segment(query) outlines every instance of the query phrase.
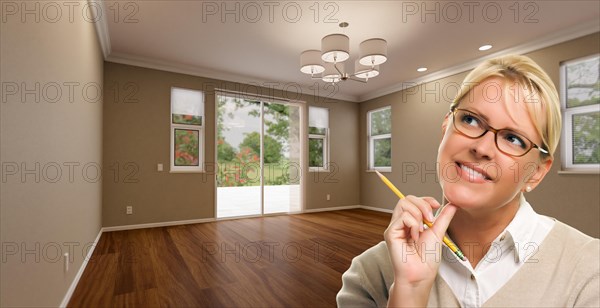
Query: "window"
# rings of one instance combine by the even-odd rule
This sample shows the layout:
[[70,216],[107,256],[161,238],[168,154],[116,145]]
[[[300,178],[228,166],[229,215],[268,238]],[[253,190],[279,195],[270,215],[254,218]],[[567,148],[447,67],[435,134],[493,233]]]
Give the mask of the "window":
[[367,115],[368,145],[368,170],[391,171],[391,106],[387,106],[376,110],[369,111]]
[[309,107],[309,170],[312,171],[328,171],[328,162],[329,127],[328,123],[329,113],[327,108]]
[[563,169],[569,171],[600,172],[600,80],[599,76],[600,64],[600,55],[592,56],[561,63],[561,102],[563,114],[563,135],[562,150]]
[[170,172],[203,172],[203,166],[204,116],[204,93],[200,91],[178,88],[171,88],[171,121],[170,129],[171,133],[170,154]]

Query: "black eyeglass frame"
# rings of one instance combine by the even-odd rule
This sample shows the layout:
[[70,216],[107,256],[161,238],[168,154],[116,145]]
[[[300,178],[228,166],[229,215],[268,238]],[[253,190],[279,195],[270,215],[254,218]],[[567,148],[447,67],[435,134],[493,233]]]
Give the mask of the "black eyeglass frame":
[[[527,154],[534,148],[538,149],[542,153],[547,155],[549,152],[543,148],[539,146],[528,138],[518,133],[518,135],[526,139],[530,142],[530,146],[523,154],[519,155],[511,154],[501,150],[498,144],[497,139],[499,131],[512,131],[509,129],[496,129],[492,127],[476,113],[469,110],[458,108],[455,106],[453,106],[450,111],[452,115],[452,120],[454,129],[459,133],[464,136],[471,139],[479,139],[490,131],[494,133],[494,139],[496,147],[499,151],[507,155],[514,157],[521,157]],[[472,114],[480,120],[484,130],[482,134],[476,137],[472,137],[466,134],[456,127],[455,115],[458,110]]]

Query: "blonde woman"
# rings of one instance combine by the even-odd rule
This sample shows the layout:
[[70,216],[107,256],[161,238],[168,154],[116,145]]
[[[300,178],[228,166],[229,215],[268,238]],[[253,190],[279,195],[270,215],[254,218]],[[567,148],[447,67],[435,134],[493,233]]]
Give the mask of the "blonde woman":
[[[441,206],[434,198],[410,196],[398,202],[384,236],[385,240],[354,259],[350,268],[343,276],[343,286],[337,296],[338,306],[394,306],[417,307],[421,306],[466,307],[547,307],[600,306],[599,279],[600,246],[598,241],[552,218],[537,214],[523,196],[538,186],[550,169],[559,140],[561,127],[560,107],[557,92],[550,78],[535,62],[524,56],[511,55],[486,61],[468,74],[442,125],[443,137],[438,150],[438,174],[447,204]],[[461,260],[441,242],[446,232],[461,249],[467,260]],[[423,228],[423,220],[435,221],[433,228]],[[435,209],[439,214],[434,218]]]

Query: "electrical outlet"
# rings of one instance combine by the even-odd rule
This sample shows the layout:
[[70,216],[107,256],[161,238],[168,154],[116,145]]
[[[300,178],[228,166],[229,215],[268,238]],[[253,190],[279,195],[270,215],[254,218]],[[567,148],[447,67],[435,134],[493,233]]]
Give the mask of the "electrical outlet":
[[158,165],[157,163],[157,170],[158,172],[162,172],[163,170],[163,164],[159,163]]
[[330,201],[330,194],[327,194],[326,196],[326,200],[329,201]]
[[131,206],[127,206],[126,209],[126,214],[129,215],[133,214],[133,207]]

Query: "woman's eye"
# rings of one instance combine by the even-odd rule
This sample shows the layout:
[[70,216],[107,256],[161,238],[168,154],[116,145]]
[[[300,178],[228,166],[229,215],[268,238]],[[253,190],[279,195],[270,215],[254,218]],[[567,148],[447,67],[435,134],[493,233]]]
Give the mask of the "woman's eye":
[[512,145],[517,146],[524,149],[526,147],[525,143],[523,139],[516,135],[510,133],[505,136],[505,140],[507,140]]
[[474,116],[466,114],[462,116],[462,122],[463,122],[468,125],[475,126],[480,126],[480,122],[478,118]]

